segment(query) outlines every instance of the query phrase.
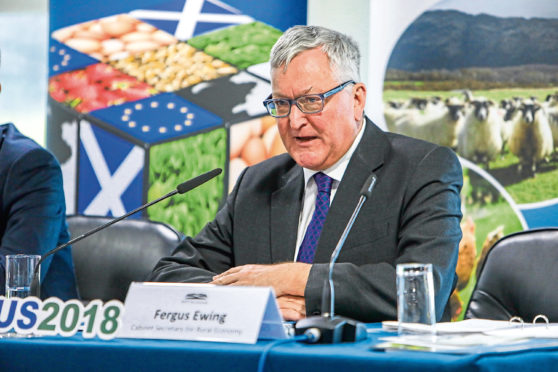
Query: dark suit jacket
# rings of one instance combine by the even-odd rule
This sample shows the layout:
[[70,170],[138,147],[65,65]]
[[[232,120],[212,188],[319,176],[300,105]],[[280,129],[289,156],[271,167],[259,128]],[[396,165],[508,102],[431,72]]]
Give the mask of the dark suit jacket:
[[[3,294],[5,283],[5,255],[22,253],[41,255],[61,244],[68,241],[69,236],[65,219],[65,203],[60,166],[52,154],[18,132],[13,124],[0,125],[0,194],[0,288]],[[54,296],[64,299],[78,298],[70,246],[48,258],[41,265],[41,294],[43,298]]]
[[[433,264],[436,295],[435,299],[437,318],[441,318],[445,306],[452,290],[461,232],[460,190],[462,186],[462,171],[457,158],[450,149],[396,134],[383,132],[369,120],[363,138],[352,157],[329,210],[321,235],[305,291],[307,315],[320,314],[322,291],[327,274],[330,257],[358,201],[360,189],[372,170],[379,177],[372,196],[363,206],[339,256],[333,275],[336,291],[335,309],[337,314],[368,322],[397,319],[395,264],[410,262],[424,262]],[[303,170],[285,153],[249,168],[240,176],[234,189],[217,215],[195,238],[188,238],[178,246],[172,256],[161,260],[155,268],[151,279],[157,281],[182,282],[208,282],[215,273],[220,273],[232,267],[247,264],[267,264],[292,261],[294,257],[298,223],[304,188]]]

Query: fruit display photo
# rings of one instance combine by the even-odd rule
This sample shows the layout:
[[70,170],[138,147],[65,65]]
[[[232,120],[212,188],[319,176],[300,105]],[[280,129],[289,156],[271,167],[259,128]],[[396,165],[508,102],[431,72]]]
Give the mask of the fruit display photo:
[[132,55],[176,43],[178,40],[172,35],[149,24],[134,18],[126,14],[121,14],[66,27],[57,30],[52,33],[52,38],[72,48],[99,60],[105,62],[125,58]]
[[109,106],[116,105],[148,97],[157,93],[157,90],[149,85],[110,66],[103,63],[98,63],[79,70],[66,72],[50,78],[48,88],[49,94],[53,99],[66,105],[81,113],[86,113],[95,110],[102,109]]

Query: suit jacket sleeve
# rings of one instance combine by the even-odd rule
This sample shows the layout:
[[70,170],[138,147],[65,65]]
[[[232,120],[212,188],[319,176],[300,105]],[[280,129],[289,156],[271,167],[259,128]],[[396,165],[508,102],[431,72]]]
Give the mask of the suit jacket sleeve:
[[187,237],[175,250],[171,256],[161,259],[157,264],[148,278],[149,281],[166,282],[202,283],[212,281],[212,276],[225,271],[234,266],[233,243],[232,233],[233,225],[234,202],[238,192],[239,185],[246,171],[245,169],[240,176],[234,189],[226,200],[225,205],[219,211],[214,220],[208,223],[196,237]]
[[[396,262],[367,263],[341,262],[335,265],[333,276],[335,287],[335,312],[356,319],[371,322],[397,318],[396,276],[395,267],[397,263],[419,262],[432,263],[436,294],[435,299],[437,319],[441,318],[444,308],[451,293],[457,259],[459,242],[461,238],[460,219],[460,192],[462,185],[462,170],[455,154],[449,148],[437,147],[425,155],[408,179],[398,220],[391,224],[390,229],[397,229],[393,232],[396,249]],[[328,270],[328,264],[313,264],[305,292],[307,315],[327,311],[321,308],[322,289]],[[373,247],[362,247],[362,249],[377,249]]]
[[[25,153],[14,161],[9,168],[4,187],[2,191],[4,204],[3,216],[6,220],[6,228],[2,237],[0,249],[0,289],[5,287],[5,255],[12,254],[36,254],[41,255],[56,247],[60,234],[60,228],[65,224],[65,204],[63,190],[62,175],[57,162],[49,152],[41,148],[37,148]],[[47,272],[52,259],[51,256],[41,264],[41,277]]]

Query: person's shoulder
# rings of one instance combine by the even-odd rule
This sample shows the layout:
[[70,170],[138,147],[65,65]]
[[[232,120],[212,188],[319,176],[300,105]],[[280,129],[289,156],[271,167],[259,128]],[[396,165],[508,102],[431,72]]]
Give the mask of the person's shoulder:
[[47,151],[38,144],[35,141],[18,131],[14,124],[8,123],[9,124],[4,124],[2,130],[6,132],[4,134],[4,139],[2,149],[6,152],[17,154],[19,155],[28,153],[28,152],[36,150],[43,151]]
[[454,151],[447,147],[436,144],[423,140],[399,134],[388,132],[384,132],[389,141],[393,150],[397,153],[404,154],[408,157],[416,159],[420,159],[428,155],[433,155],[458,159]]
[[248,182],[252,184],[262,184],[268,187],[274,188],[274,185],[279,185],[285,175],[291,172],[296,167],[300,168],[292,158],[286,153],[271,158],[251,166],[246,169],[243,179],[244,183]]
[[59,164],[52,153],[35,142],[35,141],[19,132],[13,124],[4,124],[8,126],[2,147],[2,156],[4,164],[13,164],[17,163],[22,165],[29,164],[37,165],[42,164]]

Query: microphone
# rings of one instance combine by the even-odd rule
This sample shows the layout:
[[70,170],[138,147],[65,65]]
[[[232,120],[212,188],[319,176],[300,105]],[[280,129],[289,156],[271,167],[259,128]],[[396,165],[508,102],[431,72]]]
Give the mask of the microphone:
[[[319,333],[319,337],[315,337],[311,342],[324,344],[346,342],[354,342],[362,340],[367,337],[366,329],[363,323],[344,317],[335,317],[334,308],[334,285],[332,277],[333,269],[341,250],[352,227],[363,205],[367,199],[371,197],[373,189],[377,181],[377,176],[372,172],[365,182],[360,192],[360,198],[331,256],[328,273],[329,295],[330,302],[329,307],[329,313],[325,313],[321,316],[315,316],[302,319],[295,324],[295,334],[298,335],[304,334],[307,330],[315,330]],[[326,293],[323,294],[322,309],[327,308]],[[324,292],[327,287],[325,285]]]
[[40,298],[40,278],[38,273],[40,265],[46,258],[70,245],[75,243],[128,217],[131,215],[143,210],[161,201],[177,194],[183,194],[199,186],[217,176],[222,172],[222,168],[217,168],[191,179],[178,185],[176,189],[157,199],[143,205],[121,216],[93,229],[63,244],[62,244],[42,255],[35,267],[33,275],[33,279],[30,288],[30,295],[35,296]]

